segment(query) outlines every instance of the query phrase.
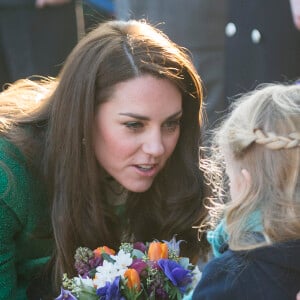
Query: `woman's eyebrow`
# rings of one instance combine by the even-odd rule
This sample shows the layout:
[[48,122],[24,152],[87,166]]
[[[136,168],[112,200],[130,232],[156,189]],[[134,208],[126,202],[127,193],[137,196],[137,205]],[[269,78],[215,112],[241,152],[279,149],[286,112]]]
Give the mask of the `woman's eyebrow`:
[[174,119],[175,118],[182,115],[182,110],[181,110],[177,112],[168,117],[166,120]]
[[[119,113],[119,115],[126,116],[137,119],[147,121],[151,119],[149,117],[137,114],[128,112],[129,113]],[[172,119],[180,115],[181,113],[182,115],[182,110],[179,111],[173,114],[166,118],[166,120]]]
[[149,117],[144,116],[137,114],[133,113],[129,113],[130,112],[126,113],[119,113],[119,115],[126,116],[137,119],[142,120],[146,120],[144,121],[150,120]]

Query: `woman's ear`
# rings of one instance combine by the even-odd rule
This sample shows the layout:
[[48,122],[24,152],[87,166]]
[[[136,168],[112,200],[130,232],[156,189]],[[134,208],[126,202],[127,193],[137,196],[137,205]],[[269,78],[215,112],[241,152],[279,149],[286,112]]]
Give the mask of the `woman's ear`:
[[252,178],[250,172],[246,169],[243,168],[241,171],[242,175],[244,178],[247,185],[247,186],[251,186],[252,182]]

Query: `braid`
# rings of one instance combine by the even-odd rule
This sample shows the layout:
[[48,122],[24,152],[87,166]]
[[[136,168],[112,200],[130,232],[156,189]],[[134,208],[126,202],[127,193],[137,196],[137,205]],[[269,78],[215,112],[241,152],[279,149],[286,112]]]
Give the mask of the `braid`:
[[294,132],[289,134],[288,137],[281,136],[277,136],[277,135],[271,132],[269,132],[263,133],[261,129],[256,129],[255,128],[254,133],[256,137],[255,142],[258,144],[264,145],[268,148],[274,150],[284,149],[288,149],[298,147],[300,146],[300,133],[298,132]]

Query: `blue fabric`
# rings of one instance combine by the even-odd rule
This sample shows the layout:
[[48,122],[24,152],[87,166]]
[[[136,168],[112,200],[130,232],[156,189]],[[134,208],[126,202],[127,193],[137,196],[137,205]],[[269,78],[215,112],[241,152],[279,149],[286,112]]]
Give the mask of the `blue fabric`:
[[225,219],[222,219],[221,221],[214,230],[210,231],[207,232],[207,239],[211,246],[213,253],[214,257],[218,257],[222,254],[220,250],[223,245],[228,242],[228,235],[225,228]]
[[295,300],[297,292],[300,290],[300,240],[283,243],[279,243],[272,246],[262,247],[247,251],[233,251],[229,250],[219,257],[212,260],[206,265],[202,273],[201,279],[193,293],[192,300],[233,300],[237,299],[250,300]]
[[[207,232],[207,239],[210,244],[212,248],[213,253],[215,257],[220,257],[224,251],[226,246],[228,242],[229,237],[226,230],[226,224],[225,219],[222,219],[215,229]],[[246,224],[244,230],[247,232],[263,232],[262,220],[261,219],[261,214],[259,211],[255,211],[251,216],[245,223]]]

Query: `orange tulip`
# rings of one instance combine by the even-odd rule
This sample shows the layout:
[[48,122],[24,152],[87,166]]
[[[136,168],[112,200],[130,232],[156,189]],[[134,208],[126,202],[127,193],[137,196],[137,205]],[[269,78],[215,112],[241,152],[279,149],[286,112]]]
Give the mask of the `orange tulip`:
[[93,251],[95,256],[95,257],[99,257],[104,253],[111,255],[114,255],[115,253],[116,252],[112,249],[106,246],[102,246],[104,247],[99,247],[97,248]]
[[124,277],[127,278],[127,286],[128,288],[133,289],[133,288],[139,291],[141,289],[140,282],[140,278],[138,272],[134,269],[130,269],[130,268],[126,270],[124,274]]
[[156,261],[160,259],[164,259],[168,258],[168,247],[166,243],[156,242],[155,242],[150,243],[150,244],[148,252],[148,256],[150,260]]

